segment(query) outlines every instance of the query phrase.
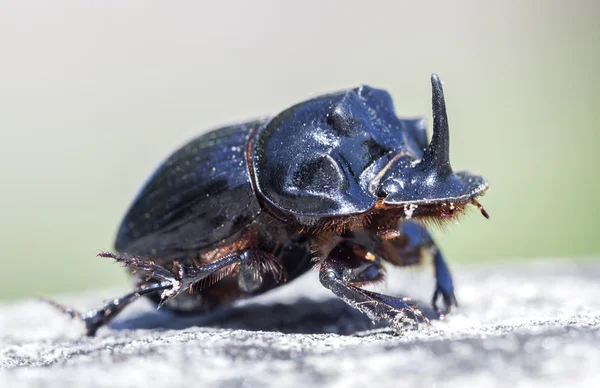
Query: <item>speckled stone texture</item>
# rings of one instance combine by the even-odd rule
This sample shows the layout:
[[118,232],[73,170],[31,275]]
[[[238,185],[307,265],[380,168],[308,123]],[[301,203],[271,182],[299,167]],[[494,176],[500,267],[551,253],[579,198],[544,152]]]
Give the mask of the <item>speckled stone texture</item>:
[[[520,386],[600,386],[600,266],[592,261],[582,265],[560,260],[541,261],[454,268],[461,310],[445,321],[433,321],[431,326],[395,335],[385,328],[376,326],[321,287],[313,273],[260,298],[201,317],[177,318],[165,311],[156,311],[145,301],[136,303],[108,328],[100,330],[96,338],[84,338],[82,327],[39,301],[25,301],[0,305],[0,387],[252,387],[325,386],[329,387]],[[374,287],[396,295],[409,295],[426,307],[434,287],[429,271],[397,270],[388,272],[387,286]],[[120,294],[118,290],[58,298],[63,302],[81,308],[98,306],[102,300]]]

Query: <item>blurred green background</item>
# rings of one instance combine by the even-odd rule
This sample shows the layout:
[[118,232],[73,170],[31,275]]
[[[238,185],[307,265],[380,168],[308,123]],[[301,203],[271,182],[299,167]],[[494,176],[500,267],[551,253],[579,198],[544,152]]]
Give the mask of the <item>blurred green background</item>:
[[482,202],[492,217],[489,222],[474,213],[458,225],[435,233],[451,263],[555,257],[591,258],[600,252],[599,106],[600,3],[593,1],[379,1],[274,1],[201,2],[107,1],[70,2],[62,1],[0,2],[0,123],[1,215],[0,298],[7,299],[126,284],[126,277],[121,267],[95,256],[99,249],[110,249],[117,227],[134,194],[153,168],[176,147],[206,129],[279,111],[310,96],[365,83],[389,90],[400,114],[431,116],[429,73],[438,72],[444,81],[451,129],[451,155],[454,168],[481,171],[491,182],[491,190]]

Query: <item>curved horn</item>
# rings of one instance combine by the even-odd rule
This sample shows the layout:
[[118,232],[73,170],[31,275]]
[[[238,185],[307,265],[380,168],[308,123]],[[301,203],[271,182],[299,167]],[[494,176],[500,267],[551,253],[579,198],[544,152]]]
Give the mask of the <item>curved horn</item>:
[[432,92],[433,126],[433,132],[432,139],[425,152],[423,157],[423,161],[430,163],[436,166],[438,170],[445,172],[450,172],[451,170],[449,155],[449,129],[444,97],[442,83],[437,74],[433,73],[431,76]]

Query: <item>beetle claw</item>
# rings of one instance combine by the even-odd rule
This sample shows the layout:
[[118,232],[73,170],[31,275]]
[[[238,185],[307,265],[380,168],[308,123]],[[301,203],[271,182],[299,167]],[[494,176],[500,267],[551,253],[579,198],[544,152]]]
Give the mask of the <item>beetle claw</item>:
[[[432,308],[436,313],[439,319],[444,319],[446,315],[452,311],[454,307],[458,307],[458,303],[455,295],[453,291],[448,292],[444,290],[438,285],[434,293],[432,300]],[[444,306],[444,310],[442,310],[438,307],[437,302],[441,294],[443,300]]]
[[398,333],[402,331],[408,326],[413,326],[418,329],[420,324],[423,323],[427,325],[431,325],[429,321],[416,306],[412,305],[408,308],[406,308],[399,310],[394,310],[397,314],[391,318],[386,317],[392,328]]

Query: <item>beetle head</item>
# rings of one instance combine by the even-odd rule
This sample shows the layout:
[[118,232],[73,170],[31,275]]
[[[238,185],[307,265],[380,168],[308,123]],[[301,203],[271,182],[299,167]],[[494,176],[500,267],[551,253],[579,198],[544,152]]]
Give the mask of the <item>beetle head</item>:
[[370,185],[385,207],[403,207],[407,216],[440,216],[451,219],[455,212],[462,210],[468,203],[474,203],[481,210],[483,215],[487,218],[487,212],[474,200],[488,189],[488,183],[483,177],[467,172],[453,172],[449,157],[449,129],[442,83],[435,73],[431,75],[432,90],[433,122],[433,133],[431,141],[424,151],[421,159],[402,153],[397,154],[378,175],[376,179]]

